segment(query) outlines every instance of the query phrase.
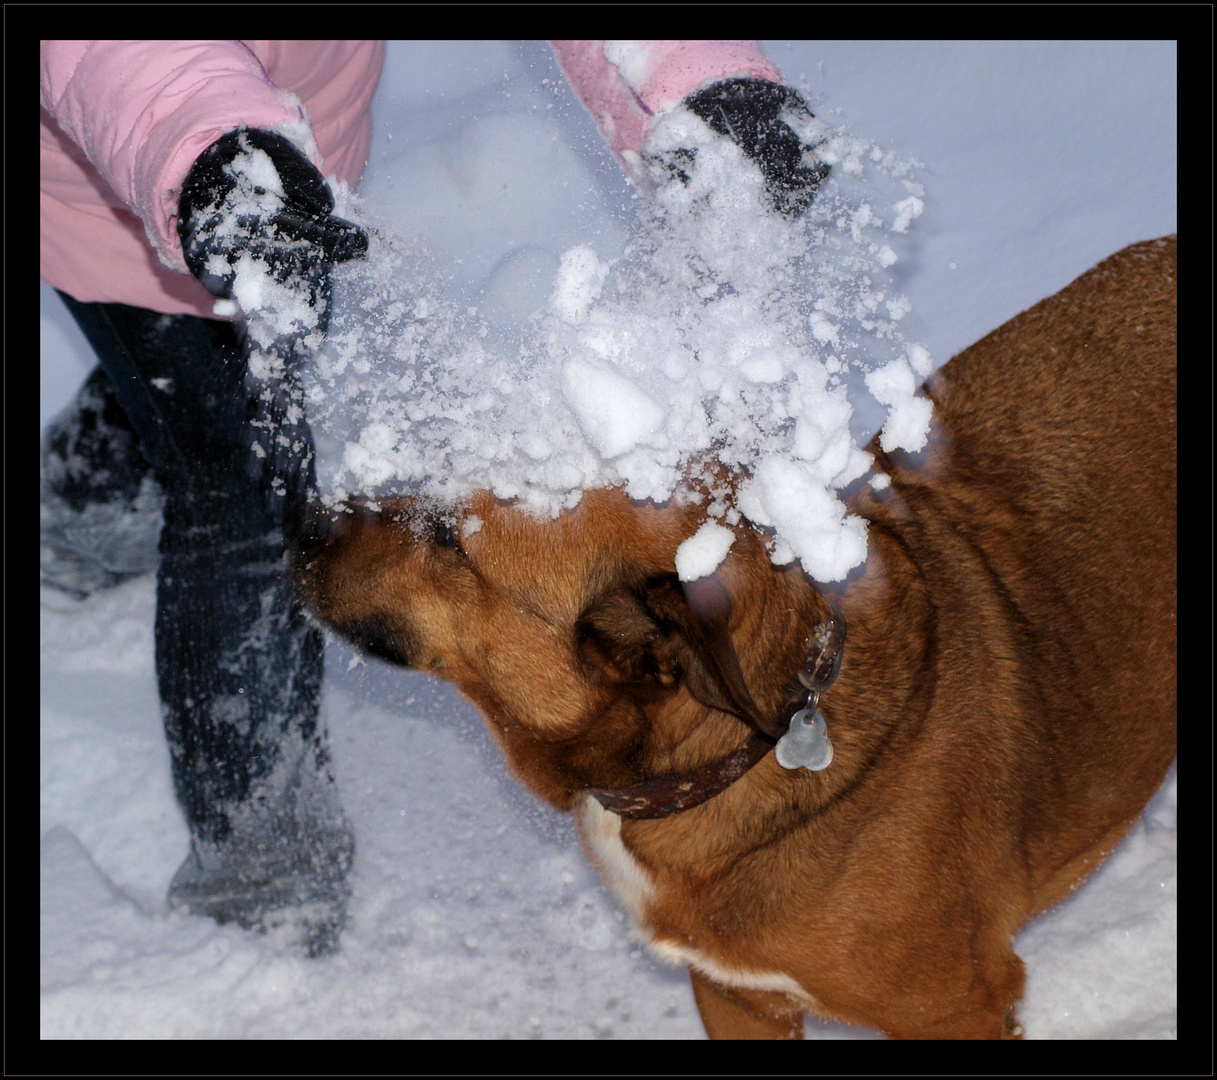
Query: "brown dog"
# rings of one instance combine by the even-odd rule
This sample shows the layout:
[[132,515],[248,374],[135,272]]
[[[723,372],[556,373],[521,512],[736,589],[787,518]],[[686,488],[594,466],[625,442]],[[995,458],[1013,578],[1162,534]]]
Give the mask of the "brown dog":
[[[592,491],[558,520],[540,520],[482,494],[445,525],[407,501],[355,513],[301,541],[295,569],[313,610],[351,641],[386,659],[448,678],[479,708],[521,780],[557,807],[576,810],[590,854],[661,956],[688,964],[700,1013],[711,1037],[802,1037],[804,1011],[869,1025],[898,1037],[1014,1037],[1025,974],[1011,938],[1028,919],[1071,894],[1112,849],[1160,784],[1176,753],[1176,239],[1130,246],[956,356],[929,384],[937,415],[930,448],[917,459],[873,451],[891,486],[863,490],[850,507],[870,523],[866,568],[834,597],[793,566],[774,568],[758,533],[743,527],[715,576],[682,588],[674,572],[675,549],[702,524],[701,508],[635,504],[616,491]],[[809,694],[819,697],[834,755],[822,771],[783,768],[768,750]]]

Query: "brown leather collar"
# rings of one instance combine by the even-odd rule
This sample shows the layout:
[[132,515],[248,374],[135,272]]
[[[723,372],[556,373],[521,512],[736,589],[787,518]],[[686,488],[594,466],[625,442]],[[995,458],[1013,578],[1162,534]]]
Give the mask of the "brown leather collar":
[[686,775],[666,774],[630,787],[617,789],[587,788],[606,810],[628,819],[655,819],[670,816],[704,803],[731,785],[767,755],[790,724],[791,717],[802,708],[810,706],[813,712],[820,694],[835,678],[840,665],[845,639],[845,622],[839,612],[835,611],[830,619],[813,629],[806,659],[799,673],[799,683],[806,693],[798,696],[775,721],[760,724],[746,715],[741,717],[757,729],[749,739],[734,751]]

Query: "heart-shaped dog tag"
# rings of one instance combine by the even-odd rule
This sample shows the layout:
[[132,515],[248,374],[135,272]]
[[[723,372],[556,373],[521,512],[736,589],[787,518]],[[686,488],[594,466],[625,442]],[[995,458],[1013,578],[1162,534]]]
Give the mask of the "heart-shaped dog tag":
[[775,754],[778,764],[787,769],[803,767],[813,771],[820,771],[828,767],[833,758],[833,747],[827,736],[825,721],[818,711],[814,712],[808,709],[801,709],[792,716],[788,732],[776,743]]

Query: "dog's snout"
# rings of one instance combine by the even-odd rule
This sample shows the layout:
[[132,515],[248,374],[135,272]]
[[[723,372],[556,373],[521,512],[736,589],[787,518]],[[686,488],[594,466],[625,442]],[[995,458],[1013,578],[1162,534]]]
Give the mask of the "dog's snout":
[[284,527],[285,537],[297,563],[308,563],[328,548],[349,537],[359,528],[374,523],[378,516],[365,506],[353,503],[331,508],[316,500],[298,504],[289,515]]

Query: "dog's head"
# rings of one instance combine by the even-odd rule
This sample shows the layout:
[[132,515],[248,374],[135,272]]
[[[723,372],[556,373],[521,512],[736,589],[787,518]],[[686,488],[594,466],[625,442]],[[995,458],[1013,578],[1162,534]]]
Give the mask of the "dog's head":
[[294,546],[293,574],[310,608],[341,635],[376,657],[446,678],[478,706],[518,775],[538,794],[564,809],[587,787],[618,787],[703,762],[735,748],[756,727],[788,705],[804,650],[805,629],[823,615],[824,604],[812,589],[790,587],[802,574],[774,569],[758,536],[741,527],[726,563],[700,589],[682,586],[675,572],[675,551],[705,520],[700,506],[636,504],[617,491],[588,491],[577,506],[555,519],[541,518],[483,493],[448,517],[430,513],[410,499],[383,501],[374,513],[365,503],[332,513],[316,510]]

